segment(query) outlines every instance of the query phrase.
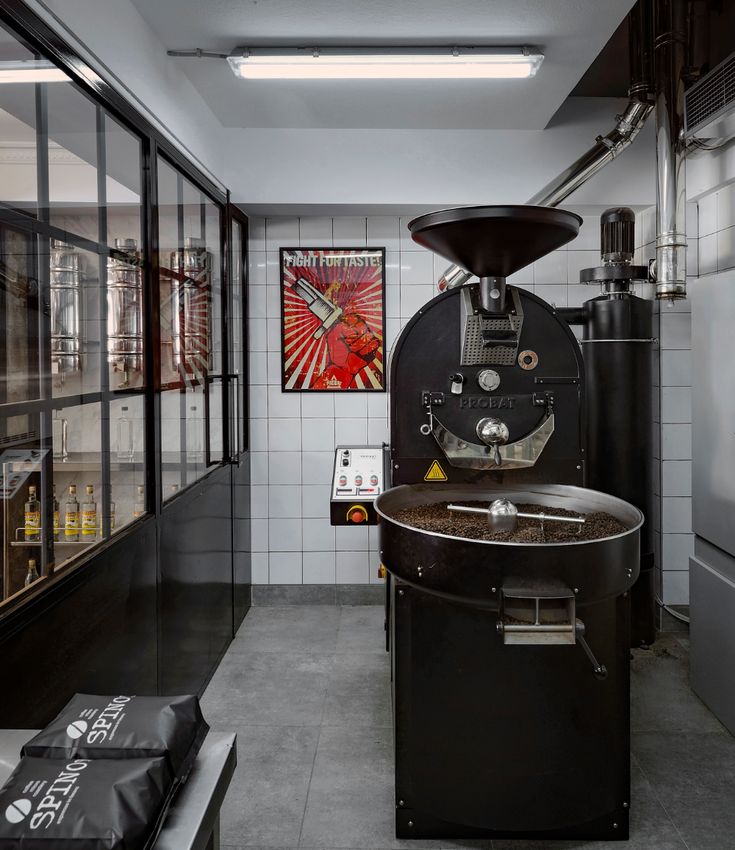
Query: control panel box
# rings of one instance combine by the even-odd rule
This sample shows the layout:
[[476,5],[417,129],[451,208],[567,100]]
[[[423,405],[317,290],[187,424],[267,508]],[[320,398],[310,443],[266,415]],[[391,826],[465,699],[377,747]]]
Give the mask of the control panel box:
[[385,479],[383,446],[339,446],[336,450],[335,455],[330,506],[331,525],[373,525],[377,523],[377,515],[373,505],[375,498],[383,492]]

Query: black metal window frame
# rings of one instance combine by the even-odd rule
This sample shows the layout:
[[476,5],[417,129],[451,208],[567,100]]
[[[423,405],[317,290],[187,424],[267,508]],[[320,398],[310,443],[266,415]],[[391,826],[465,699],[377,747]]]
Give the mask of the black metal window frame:
[[[65,407],[100,402],[107,411],[112,400],[127,396],[144,396],[146,514],[129,526],[89,547],[57,574],[13,603],[0,607],[0,620],[41,596],[111,546],[123,539],[134,527],[153,518],[158,519],[167,506],[163,502],[161,464],[161,408],[160,371],[157,161],[160,157],[182,174],[219,210],[220,249],[222,369],[222,459],[212,464],[202,477],[186,486],[186,491],[228,463],[238,463],[248,444],[235,448],[231,444],[230,382],[233,377],[228,327],[231,253],[231,231],[235,221],[242,226],[241,262],[243,363],[244,407],[239,414],[247,417],[247,254],[248,218],[230,203],[229,191],[219,186],[110,83],[100,77],[67,42],[21,0],[0,0],[0,23],[32,51],[58,65],[96,106],[98,143],[99,234],[95,242],[50,224],[48,198],[38,197],[38,214],[34,216],[0,204],[0,223],[36,237],[58,239],[99,257],[100,279],[108,257],[115,256],[115,249],[106,245],[105,170],[102,127],[106,114],[141,141],[142,163],[142,253],[143,257],[145,386],[134,391],[109,390],[106,367],[101,370],[102,385],[98,391],[53,398],[49,387],[40,389],[39,398],[0,406],[2,416],[39,413],[42,418],[42,443],[51,449],[51,412]],[[102,470],[109,466],[109,427],[102,427]],[[45,508],[44,527],[52,528],[50,500],[41,493]],[[38,268],[39,287],[49,289],[48,269]],[[41,109],[40,144],[49,144]],[[52,536],[48,535],[44,562],[52,560]],[[102,504],[103,521],[109,523],[109,510]],[[39,174],[39,192],[49,176]],[[109,487],[103,486],[104,499],[110,502]],[[101,347],[101,357],[106,357],[106,336]],[[102,305],[101,324],[105,335],[104,309]]]

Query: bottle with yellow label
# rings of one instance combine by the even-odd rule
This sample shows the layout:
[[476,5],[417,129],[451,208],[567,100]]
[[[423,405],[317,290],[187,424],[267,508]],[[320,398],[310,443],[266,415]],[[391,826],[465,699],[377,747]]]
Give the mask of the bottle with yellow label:
[[133,514],[133,518],[137,518],[145,514],[145,490],[144,485],[137,485],[137,496],[134,503]]
[[60,516],[59,503],[56,494],[56,485],[53,484],[53,540],[58,542],[60,533]]
[[87,540],[95,538],[97,534],[97,505],[94,499],[94,492],[93,485],[86,485],[86,499],[81,508],[81,532],[82,538]]
[[28,491],[28,499],[25,504],[24,515],[24,533],[26,541],[40,541],[40,503],[36,496],[36,486],[30,485]]
[[24,581],[24,585],[28,586],[40,578],[38,573],[35,559],[29,559],[28,564],[28,571]]
[[65,520],[64,537],[67,542],[79,541],[79,504],[76,497],[76,485],[73,484],[69,486],[68,494],[69,493],[65,506]]

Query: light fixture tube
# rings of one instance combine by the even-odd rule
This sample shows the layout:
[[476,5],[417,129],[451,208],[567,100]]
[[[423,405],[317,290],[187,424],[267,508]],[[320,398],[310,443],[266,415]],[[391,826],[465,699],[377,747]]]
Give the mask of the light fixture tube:
[[35,83],[70,81],[66,73],[49,61],[45,60],[18,60],[16,61],[0,61],[0,84]]
[[240,48],[226,58],[234,73],[244,79],[458,79],[526,78],[534,76],[543,60],[543,54],[530,47],[463,47],[456,48]]

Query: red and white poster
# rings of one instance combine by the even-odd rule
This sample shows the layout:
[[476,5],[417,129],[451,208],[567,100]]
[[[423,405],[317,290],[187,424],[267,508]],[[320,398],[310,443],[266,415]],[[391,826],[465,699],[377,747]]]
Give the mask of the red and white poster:
[[282,388],[287,391],[385,391],[384,360],[384,249],[315,249],[281,248],[282,343]]

